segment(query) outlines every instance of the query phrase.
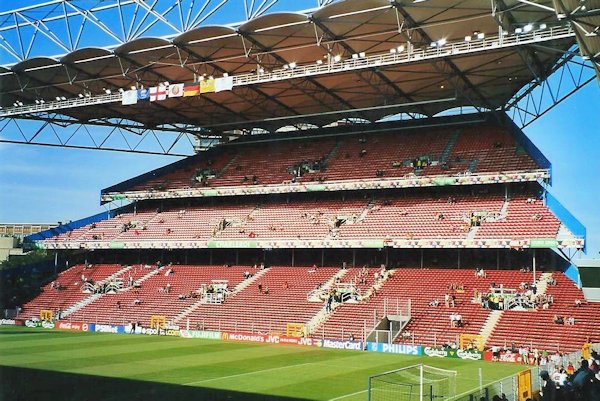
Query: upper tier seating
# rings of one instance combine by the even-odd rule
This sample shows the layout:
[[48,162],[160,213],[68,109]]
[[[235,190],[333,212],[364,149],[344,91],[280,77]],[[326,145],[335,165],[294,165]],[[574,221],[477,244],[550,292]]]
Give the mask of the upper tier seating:
[[[142,241],[164,239],[198,240],[255,238],[264,239],[322,239],[401,238],[408,239],[431,238],[447,238],[466,239],[470,235],[476,238],[499,238],[516,239],[556,237],[560,223],[539,200],[534,203],[528,203],[525,194],[506,202],[501,195],[460,196],[448,198],[434,198],[415,195],[407,197],[389,197],[385,199],[372,201],[360,199],[283,202],[271,201],[256,205],[234,205],[196,206],[167,209],[161,212],[145,210],[135,214],[129,213],[82,228],[77,235],[62,235],[46,240],[50,242],[65,241]],[[470,213],[487,213],[488,218],[482,220],[480,227],[471,227]]]
[[[409,131],[401,133],[360,134],[345,136],[242,144],[215,150],[209,160],[202,158],[174,171],[156,175],[146,181],[127,188],[123,187],[120,191],[126,191],[182,189],[202,186],[217,187],[248,185],[280,184],[292,180],[291,168],[302,161],[311,162],[323,160],[325,169],[307,172],[301,177],[295,177],[297,182],[310,182],[376,178],[376,172],[380,171],[383,177],[402,177],[413,173],[421,176],[454,175],[468,171],[472,173],[489,173],[531,170],[539,168],[533,160],[516,142],[509,132],[502,128],[491,126],[470,127]],[[201,183],[195,179],[197,171],[209,168],[217,175]],[[419,169],[412,168],[410,163],[417,158],[427,158],[434,163]]]

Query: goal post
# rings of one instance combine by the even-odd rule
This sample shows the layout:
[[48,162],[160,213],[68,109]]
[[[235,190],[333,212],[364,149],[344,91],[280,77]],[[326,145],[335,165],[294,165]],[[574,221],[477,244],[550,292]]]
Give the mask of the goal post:
[[375,375],[369,377],[368,392],[368,401],[443,401],[448,400],[456,395],[456,371],[442,369],[422,364],[419,364],[382,373]]

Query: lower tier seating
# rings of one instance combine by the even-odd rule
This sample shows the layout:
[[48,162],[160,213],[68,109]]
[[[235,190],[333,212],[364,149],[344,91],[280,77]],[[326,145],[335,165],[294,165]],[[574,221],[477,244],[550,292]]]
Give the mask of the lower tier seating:
[[[90,296],[98,298],[63,318],[67,320],[115,324],[138,322],[147,328],[153,315],[161,315],[181,327],[211,330],[228,330],[267,333],[286,333],[287,323],[317,323],[310,335],[333,339],[348,339],[351,335],[358,340],[369,334],[384,316],[410,313],[411,319],[395,342],[429,345],[457,342],[461,333],[480,334],[491,312],[473,300],[475,292],[488,292],[493,283],[505,289],[518,289],[521,283],[532,283],[532,273],[513,270],[486,270],[483,276],[475,274],[475,269],[401,268],[391,270],[386,280],[375,279],[381,268],[349,268],[343,271],[336,267],[300,267],[276,266],[265,269],[245,266],[198,266],[186,265],[148,266],[96,265],[89,267],[77,265],[61,273],[54,282],[44,287],[42,293],[24,306],[22,316],[26,318],[38,317],[40,309],[65,310]],[[586,302],[581,291],[563,273],[552,273],[556,284],[548,285],[545,293],[555,300],[546,310],[503,311],[486,345],[516,345],[548,350],[574,351],[589,337],[593,340],[600,338],[600,304]],[[364,299],[358,302],[341,304],[330,313],[325,312],[325,303],[312,296],[317,287],[325,291],[336,286],[335,277],[340,277],[339,283],[355,283]],[[82,291],[82,275],[95,281],[102,281],[109,277],[120,278],[126,285],[115,293],[93,295]],[[214,283],[227,283],[230,293],[221,304],[204,303],[201,297],[187,297],[189,293]],[[449,318],[452,313],[461,314],[464,327],[451,327]],[[575,318],[575,325],[552,323],[555,315]],[[446,305],[446,294],[455,301]],[[439,306],[430,306],[432,300],[439,300]],[[128,286],[130,275],[135,285]]]

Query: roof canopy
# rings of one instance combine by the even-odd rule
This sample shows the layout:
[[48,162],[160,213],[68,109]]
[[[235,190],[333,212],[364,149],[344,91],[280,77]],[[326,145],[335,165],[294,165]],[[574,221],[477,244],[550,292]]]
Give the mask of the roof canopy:
[[[192,82],[202,76],[233,75],[280,68],[288,63],[307,64],[330,60],[338,56],[347,60],[354,54],[384,54],[397,47],[428,48],[435,42],[476,40],[478,33],[490,35],[559,24],[555,12],[514,0],[499,1],[502,7],[491,9],[489,2],[478,0],[432,0],[417,2],[406,0],[345,0],[330,4],[310,14],[278,13],[263,16],[238,26],[203,26],[172,38],[140,38],[114,48],[91,48],[79,49],[60,58],[31,58],[0,72],[0,105],[7,106],[16,101],[32,103],[37,99],[54,99],[58,97],[76,97],[83,93],[100,94],[106,89],[154,86],[162,82]],[[98,117],[116,117],[137,121],[149,127],[170,123],[186,123],[215,131],[258,127],[273,131],[283,126],[301,122],[322,126],[341,118],[353,117],[373,121],[398,112],[408,112],[431,116],[444,110],[460,106],[473,106],[489,109],[501,108],[523,86],[534,79],[545,79],[560,56],[576,42],[573,37],[536,47],[520,46],[375,68],[242,86],[230,91],[129,106],[110,104],[64,109],[59,112],[83,121]],[[551,0],[537,3],[551,5]]]

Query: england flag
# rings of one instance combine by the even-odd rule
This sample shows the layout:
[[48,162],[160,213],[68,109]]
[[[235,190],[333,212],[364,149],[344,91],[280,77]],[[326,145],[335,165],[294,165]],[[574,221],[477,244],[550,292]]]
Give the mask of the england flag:
[[167,98],[167,91],[165,87],[165,86],[160,85],[157,87],[151,87],[150,90],[150,100],[151,102],[164,100]]

